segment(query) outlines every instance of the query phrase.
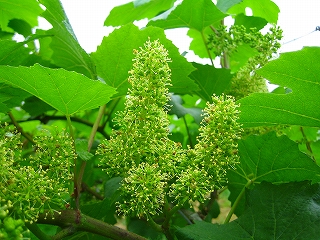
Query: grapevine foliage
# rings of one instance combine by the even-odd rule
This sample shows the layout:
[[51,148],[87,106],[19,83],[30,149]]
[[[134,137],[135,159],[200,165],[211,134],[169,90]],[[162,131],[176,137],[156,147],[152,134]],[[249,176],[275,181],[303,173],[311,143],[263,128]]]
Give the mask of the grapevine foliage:
[[[279,239],[318,239],[319,208],[318,203],[320,175],[319,114],[319,80],[317,76],[319,49],[314,47],[295,52],[278,55],[283,31],[276,25],[279,9],[271,0],[245,0],[217,1],[217,5],[210,0],[183,0],[179,4],[174,0],[135,1],[114,8],[103,22],[107,26],[117,26],[109,36],[105,36],[95,52],[87,53],[79,43],[61,3],[57,0],[19,0],[13,5],[11,0],[4,0],[0,5],[2,16],[0,22],[0,239],[96,239],[103,237],[110,239],[210,239],[214,236],[223,239],[267,239],[274,235]],[[191,42],[188,51],[180,54],[177,47],[170,41],[166,29],[187,28]],[[188,61],[189,50],[201,58],[208,58],[211,66]],[[36,29],[39,16],[46,19],[53,27],[48,30]],[[146,27],[139,29],[133,22],[147,17]],[[266,80],[280,86],[271,94],[268,90]],[[227,27],[223,22],[226,16],[232,16],[234,23]],[[221,220],[219,212],[225,209],[229,214]],[[246,7],[251,8],[253,16],[245,16]],[[20,43],[15,40],[18,33],[23,39]]]

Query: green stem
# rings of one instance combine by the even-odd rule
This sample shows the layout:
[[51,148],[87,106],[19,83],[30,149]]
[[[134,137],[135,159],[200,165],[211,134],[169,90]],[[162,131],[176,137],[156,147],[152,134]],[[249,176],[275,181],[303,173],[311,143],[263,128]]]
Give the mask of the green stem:
[[212,66],[214,66],[214,63],[209,49],[208,46],[205,36],[203,31],[201,31],[201,35],[206,48],[207,53],[211,62]]
[[173,240],[174,238],[171,232],[170,231],[170,221],[173,214],[177,212],[181,207],[180,205],[177,205],[170,209],[169,203],[167,202],[166,202],[164,210],[165,215],[165,219],[162,225],[162,232],[164,233],[168,240]]
[[90,152],[94,139],[95,136],[101,120],[104,114],[106,107],[106,105],[104,105],[99,108],[99,112],[94,124],[92,128],[90,136],[88,142],[88,152]]
[[224,222],[224,224],[228,223],[230,220],[232,216],[240,202],[245,193],[245,191],[249,186],[253,184],[254,181],[252,180],[248,180],[248,181],[241,191],[237,198],[236,199],[229,212]]
[[[79,199],[80,195],[81,183],[79,186],[78,182],[77,165],[77,161],[75,158],[74,163],[74,195],[76,208],[78,211],[79,207]],[[75,135],[73,129],[72,123],[70,117],[70,115],[66,115],[67,123],[69,128],[70,134],[73,140],[73,145],[75,152],[76,150],[75,139]]]
[[35,236],[41,240],[51,240],[52,238],[48,235],[47,235],[43,232],[41,230],[36,223],[31,224],[29,223],[25,223],[25,225]]
[[[58,213],[54,213],[52,217],[47,217],[46,213],[40,214],[37,223],[42,224],[49,224],[59,226],[65,229],[66,234],[77,233],[75,232],[83,231],[92,233],[112,239],[117,240],[146,240],[145,238],[136,234],[98,220],[85,215],[75,210],[63,210]],[[52,239],[60,239],[54,237]]]
[[163,230],[161,226],[162,225],[157,224],[149,214],[148,215],[148,222],[152,228],[159,232],[163,232]]
[[10,112],[8,112],[8,115],[12,122],[12,123],[21,134],[23,136],[30,142],[33,144],[35,144],[34,140],[32,138],[28,133],[24,132],[24,130],[23,129],[15,119],[12,113]]
[[193,141],[192,143],[191,135],[189,130],[188,125],[186,121],[185,116],[183,116],[183,120],[186,128],[189,140],[190,147],[193,148],[194,148]]

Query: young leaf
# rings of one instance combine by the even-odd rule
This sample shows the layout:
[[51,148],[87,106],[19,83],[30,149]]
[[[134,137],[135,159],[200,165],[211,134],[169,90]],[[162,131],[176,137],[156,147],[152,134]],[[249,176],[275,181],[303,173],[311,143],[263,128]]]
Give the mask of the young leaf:
[[245,14],[246,8],[250,8],[252,10],[253,16],[258,17],[260,17],[266,19],[269,23],[273,23],[276,24],[278,19],[278,15],[280,11],[278,6],[273,2],[270,0],[264,0],[256,1],[248,0],[244,0],[240,3],[235,5],[227,11],[232,14],[237,14],[241,13]]
[[204,100],[207,101],[212,102],[212,95],[214,94],[219,95],[225,90],[230,87],[230,84],[232,76],[230,73],[230,70],[226,69],[217,69],[212,66],[208,65],[204,65],[196,63],[193,63],[193,66],[198,69],[197,70],[192,72],[190,76],[198,85],[200,89],[200,91],[198,91],[194,92]]
[[291,88],[292,92],[288,94],[277,94],[259,93],[253,94],[243,99],[239,100],[241,113],[240,120],[244,127],[250,127],[267,125],[284,124],[319,127],[320,125],[320,112],[314,109],[320,109],[320,102],[318,97],[320,96],[320,79],[318,76],[318,70],[320,66],[318,59],[320,52],[320,48],[316,47],[305,47],[301,51],[286,53],[282,54],[279,59],[270,62],[257,72],[261,75],[266,78],[272,83]]
[[166,29],[185,27],[198,30],[200,33],[206,27],[213,24],[220,22],[223,18],[227,16],[227,15],[223,13],[215,6],[211,0],[200,0],[196,1],[192,0],[184,0],[181,4],[177,6],[175,10],[173,10],[165,20],[158,20],[149,22],[148,26],[152,25]]
[[31,27],[37,26],[38,23],[37,18],[43,10],[41,8],[36,0],[14,0],[16,1],[8,0],[2,0],[0,3],[1,14],[0,23],[0,28],[4,31],[10,32],[14,31],[12,29],[8,27],[8,24],[11,19],[19,19],[23,20],[28,23]]
[[108,102],[111,96],[117,92],[111,87],[98,81],[91,80],[83,75],[75,72],[70,72],[64,69],[52,69],[41,66],[37,64],[31,67],[22,67],[0,66],[0,81],[10,84],[11,86],[20,88],[39,98],[61,112],[66,115],[71,115],[79,111],[95,108]]
[[173,61],[168,63],[171,70],[171,74],[172,86],[169,88],[171,92],[180,93],[189,93],[199,88],[188,76],[194,69],[192,65],[184,57],[180,55],[177,48],[165,36],[163,29],[152,27],[148,27],[142,30],[140,30],[132,24],[128,24],[111,33],[108,37],[105,37],[96,52],[92,53],[92,57],[95,63],[97,69],[98,75],[104,79],[108,85],[116,87],[119,95],[125,95],[129,86],[127,79],[128,77],[128,72],[132,66],[132,59],[134,58],[133,49],[138,49],[146,42],[149,36],[151,41],[158,39],[165,47],[169,52],[169,56]]
[[264,182],[257,186],[252,190],[248,192],[247,197],[246,210],[244,214],[230,223],[222,225],[201,222],[179,229],[176,234],[179,240],[209,240],[213,239],[228,240],[270,239],[318,239],[320,232],[318,225],[320,218],[319,204],[320,200],[319,195],[320,188],[319,184],[312,185],[308,182],[290,183],[278,185],[274,185]]
[[[275,133],[273,132],[260,136],[255,136],[253,135],[244,140],[239,141],[238,150],[239,148],[240,161],[235,170],[229,170],[228,174],[229,184],[228,188],[231,192],[230,199],[233,203],[248,181],[252,181],[252,184],[259,183],[266,181],[274,183],[284,183],[288,182],[310,180],[313,182],[320,182],[320,167],[315,164],[307,155],[299,151],[298,144],[290,140],[285,136],[277,137]],[[235,213],[240,214],[242,210],[240,206]],[[242,206],[244,206],[244,198],[242,201]]]
[[105,26],[119,26],[127,24],[132,22],[136,20],[140,20],[146,18],[150,19],[163,12],[171,8],[176,0],[150,0],[148,1],[143,1],[143,4],[137,2],[139,1],[130,2],[126,4],[113,8],[104,23]]
[[46,7],[46,11],[42,15],[46,20],[50,22],[53,28],[47,31],[47,35],[52,35],[52,40],[50,44],[50,47],[53,51],[52,57],[53,63],[68,70],[72,70],[83,74],[90,78],[95,79],[95,68],[89,56],[81,47],[78,42],[70,24],[66,15],[63,9],[59,0],[40,0],[40,3]]

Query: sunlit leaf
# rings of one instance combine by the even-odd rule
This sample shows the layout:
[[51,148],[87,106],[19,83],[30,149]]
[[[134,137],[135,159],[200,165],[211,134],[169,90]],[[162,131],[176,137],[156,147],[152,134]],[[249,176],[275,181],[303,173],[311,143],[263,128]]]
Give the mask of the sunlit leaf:
[[166,19],[163,19],[149,22],[148,26],[152,25],[166,29],[175,28],[185,27],[197,30],[201,32],[204,28],[212,24],[214,24],[222,20],[226,15],[219,10],[213,3],[211,0],[200,0],[196,1],[192,0],[185,0],[173,10]]
[[246,8],[250,8],[252,11],[252,16],[259,17],[266,19],[269,23],[273,23],[276,24],[278,19],[278,15],[280,11],[279,8],[273,1],[269,0],[262,0],[256,1],[248,0],[244,0],[240,3],[235,5],[228,10],[228,13],[234,14],[238,14],[241,13],[246,14]]
[[138,1],[130,2],[126,4],[113,8],[104,23],[105,26],[119,26],[127,24],[132,22],[136,20],[140,20],[146,18],[150,18],[154,17],[160,13],[169,9],[173,6],[175,0],[149,0],[145,1]]
[[9,21],[12,19],[19,19],[23,20],[33,27],[38,25],[38,23],[37,19],[41,12],[43,12],[43,11],[36,0],[2,0],[0,3],[1,16],[0,19],[0,28],[4,31],[11,32],[14,30],[9,27],[8,26]]
[[52,69],[41,66],[37,64],[35,66],[29,67],[22,67],[0,66],[0,81],[10,85],[24,90],[37,97],[61,112],[66,115],[71,115],[78,111],[95,108],[108,102],[113,94],[115,94],[115,90],[111,87],[98,81],[91,80],[83,75],[75,72],[70,72],[63,69]]
[[107,37],[105,37],[95,53],[91,54],[97,68],[98,75],[104,79],[108,85],[116,87],[119,95],[125,95],[129,86],[130,86],[127,80],[128,76],[128,72],[132,66],[132,59],[134,58],[133,49],[140,49],[150,36],[150,41],[158,39],[165,47],[169,52],[169,57],[175,60],[168,63],[171,70],[172,87],[170,87],[170,92],[181,93],[189,93],[199,88],[188,76],[194,69],[191,63],[187,62],[185,58],[179,54],[178,49],[165,36],[163,29],[152,27],[148,27],[142,30],[140,30],[132,24],[128,24],[116,30]]
[[320,67],[320,63],[318,60],[320,53],[320,48],[316,47],[306,47],[300,51],[287,53],[282,54],[279,58],[269,63],[256,72],[271,82],[271,83],[290,88],[292,92],[285,94],[256,93],[239,100],[241,113],[240,118],[240,122],[246,127],[250,127],[268,125],[285,124],[320,127],[320,111],[315,110],[320,108],[320,80],[318,70]]
[[53,52],[52,57],[53,63],[60,67],[70,70],[78,72],[83,74],[90,78],[95,79],[95,69],[93,64],[89,56],[82,48],[79,44],[74,33],[66,15],[63,9],[59,0],[40,0],[40,3],[46,7],[46,11],[41,15],[54,27],[46,32],[46,34],[52,35],[51,39],[50,47]]

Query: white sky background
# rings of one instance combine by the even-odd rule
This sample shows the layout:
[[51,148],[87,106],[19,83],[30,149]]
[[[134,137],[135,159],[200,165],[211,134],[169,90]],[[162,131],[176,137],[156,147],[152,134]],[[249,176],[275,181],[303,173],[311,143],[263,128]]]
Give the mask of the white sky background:
[[[67,15],[77,37],[81,45],[87,52],[91,52],[95,51],[97,46],[101,43],[103,36],[107,36],[111,32],[113,28],[109,27],[104,27],[103,24],[111,9],[115,6],[130,2],[130,0],[61,0]],[[278,5],[280,9],[278,24],[284,31],[284,37],[281,43],[284,43],[309,33],[314,30],[316,26],[320,26],[320,0],[272,0]],[[298,40],[289,43],[282,46],[279,52],[293,51],[301,49],[304,46],[320,46],[320,31],[315,32]],[[190,52],[187,55],[188,59],[194,58],[193,54],[188,50],[189,44],[191,40],[184,36],[188,29],[180,29],[179,31],[171,30],[167,30],[168,36],[179,48],[180,52],[186,51]]]

